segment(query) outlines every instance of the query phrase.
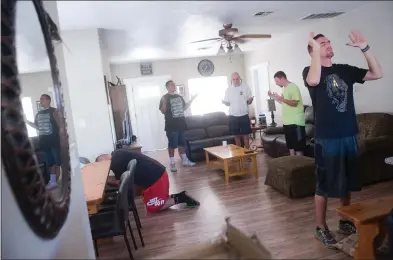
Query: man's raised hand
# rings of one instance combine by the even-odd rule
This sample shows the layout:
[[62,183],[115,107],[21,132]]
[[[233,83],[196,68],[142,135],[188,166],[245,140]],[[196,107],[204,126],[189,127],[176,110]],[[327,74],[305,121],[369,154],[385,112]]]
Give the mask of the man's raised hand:
[[349,35],[350,40],[351,41],[346,44],[348,46],[357,47],[361,49],[364,49],[367,45],[366,39],[363,36],[359,31],[351,31]]

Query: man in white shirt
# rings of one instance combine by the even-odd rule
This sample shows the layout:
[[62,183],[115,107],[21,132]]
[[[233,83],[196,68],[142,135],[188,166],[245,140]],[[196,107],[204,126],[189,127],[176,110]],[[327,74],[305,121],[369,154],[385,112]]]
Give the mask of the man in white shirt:
[[250,89],[244,82],[243,84],[240,76],[236,71],[232,75],[232,86],[227,88],[223,102],[227,106],[229,106],[229,129],[231,134],[235,135],[235,142],[237,146],[241,146],[241,139],[243,139],[244,146],[247,150],[249,147],[249,134],[251,134],[251,123],[249,117],[249,112],[248,107],[253,101],[253,97]]

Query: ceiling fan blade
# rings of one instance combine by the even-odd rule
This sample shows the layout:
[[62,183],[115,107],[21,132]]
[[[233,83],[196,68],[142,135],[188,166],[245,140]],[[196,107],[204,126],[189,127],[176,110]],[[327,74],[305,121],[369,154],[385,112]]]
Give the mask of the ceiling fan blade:
[[201,40],[192,42],[190,43],[196,43],[208,41],[212,41],[217,40],[215,41],[223,39],[221,38],[212,38],[210,39]]
[[242,39],[247,38],[271,38],[271,35],[265,34],[245,34],[237,37],[238,38],[244,38]]

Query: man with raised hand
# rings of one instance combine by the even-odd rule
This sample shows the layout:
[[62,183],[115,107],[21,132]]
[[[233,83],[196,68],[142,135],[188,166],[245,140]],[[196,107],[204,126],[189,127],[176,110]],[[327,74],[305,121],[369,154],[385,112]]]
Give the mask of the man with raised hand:
[[[367,81],[379,79],[383,77],[381,68],[370,47],[361,33],[357,31],[352,31],[349,36],[351,41],[346,45],[359,49],[367,61],[368,69],[363,69],[346,64],[332,64],[334,53],[329,39],[321,34],[316,35],[310,34],[308,45],[308,51],[311,57],[311,65],[303,69],[303,78],[311,96],[315,117],[315,157],[317,182],[315,195],[316,217],[316,236],[325,246],[332,248],[337,242],[326,223],[327,198],[340,198],[342,207],[350,204],[350,193],[361,189],[357,167],[358,146],[356,137],[358,130],[356,115],[354,104],[353,87],[355,83],[363,83]],[[342,234],[351,234],[356,232],[355,226],[349,221],[345,219],[340,219],[338,228],[338,232]]]

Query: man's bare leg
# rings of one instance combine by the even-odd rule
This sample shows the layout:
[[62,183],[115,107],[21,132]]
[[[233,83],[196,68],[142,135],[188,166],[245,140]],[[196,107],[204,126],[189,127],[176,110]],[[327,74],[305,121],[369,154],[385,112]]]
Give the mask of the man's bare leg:
[[191,167],[196,165],[195,163],[190,161],[185,152],[185,147],[181,146],[179,146],[178,149],[179,156],[181,157],[183,162],[183,166],[191,166]]
[[[348,219],[341,217],[340,221],[339,222],[339,226],[337,230],[338,233],[345,235],[349,235],[355,233],[356,233],[356,228],[353,223],[348,220]],[[350,194],[346,197],[340,198],[341,206],[349,206],[351,201],[351,197]]]
[[241,140],[240,136],[235,136],[235,142],[236,146],[242,147]]
[[170,148],[168,148],[168,152],[170,159],[170,168],[171,172],[175,172],[177,171],[174,158],[174,149]]
[[249,136],[247,135],[243,135],[244,147],[244,148],[248,149],[250,148],[249,144],[250,146],[249,141]]
[[289,149],[290,155],[292,156],[296,155],[296,153],[294,149]]
[[315,195],[315,199],[316,215],[316,221],[317,227],[322,228],[327,228],[326,219],[327,201],[328,201],[327,197],[319,196],[320,195]]
[[299,156],[303,156],[304,153],[301,151],[295,151],[295,155]]

